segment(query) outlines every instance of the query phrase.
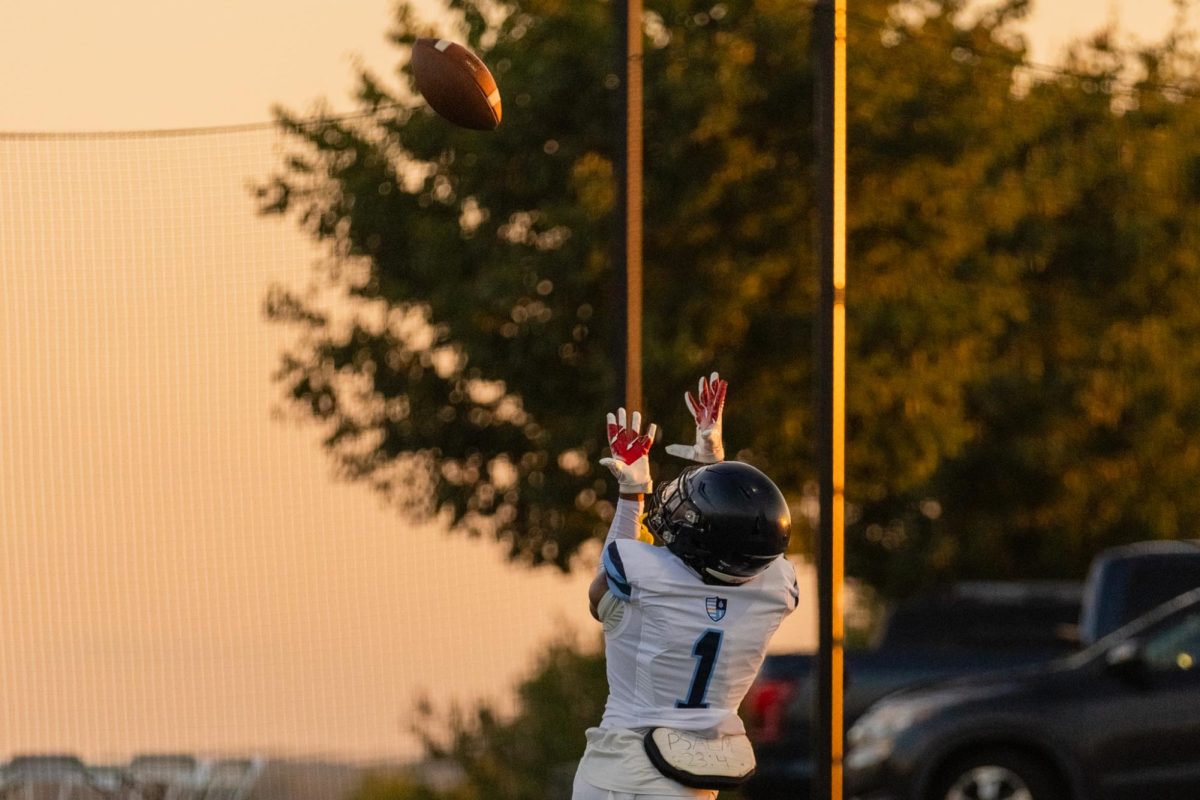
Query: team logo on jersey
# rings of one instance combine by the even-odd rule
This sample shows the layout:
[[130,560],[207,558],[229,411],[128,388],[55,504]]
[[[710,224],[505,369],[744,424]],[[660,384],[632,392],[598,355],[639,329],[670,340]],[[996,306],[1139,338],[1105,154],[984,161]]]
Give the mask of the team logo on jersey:
[[705,598],[706,611],[709,617],[714,621],[720,621],[725,616],[727,609],[727,598],[715,596]]

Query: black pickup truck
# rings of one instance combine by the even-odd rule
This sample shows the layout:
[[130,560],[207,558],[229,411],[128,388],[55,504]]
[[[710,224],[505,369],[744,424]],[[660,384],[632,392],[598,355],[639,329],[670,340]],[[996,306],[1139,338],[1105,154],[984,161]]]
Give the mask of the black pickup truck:
[[[1071,654],[1175,596],[1200,585],[1200,545],[1194,542],[1149,542],[1109,549],[1096,556],[1085,583],[1032,582],[960,584],[945,592],[901,604],[892,613],[875,648],[846,654],[844,721],[849,729],[875,701],[903,688],[1044,663]],[[812,656],[803,654],[769,655],[741,709],[759,761],[756,775],[741,791],[750,800],[777,800],[808,797],[811,778]]]

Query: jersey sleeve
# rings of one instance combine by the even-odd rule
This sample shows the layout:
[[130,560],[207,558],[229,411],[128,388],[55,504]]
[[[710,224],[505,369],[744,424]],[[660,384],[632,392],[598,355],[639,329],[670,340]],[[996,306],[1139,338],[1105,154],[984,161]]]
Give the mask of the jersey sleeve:
[[642,499],[633,500],[622,498],[618,500],[613,518],[605,540],[605,549],[611,543],[619,539],[640,539],[641,533],[644,503]]
[[623,539],[608,543],[603,552],[602,563],[606,576],[609,590],[616,598],[625,602],[632,602],[648,574],[650,565],[644,557],[644,550],[653,546],[640,541]]

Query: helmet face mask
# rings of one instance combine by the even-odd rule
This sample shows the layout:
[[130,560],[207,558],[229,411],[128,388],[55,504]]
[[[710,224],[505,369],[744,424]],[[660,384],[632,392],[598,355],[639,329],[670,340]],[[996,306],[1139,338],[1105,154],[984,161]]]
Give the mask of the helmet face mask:
[[[653,493],[647,517],[647,526],[665,544],[671,544],[676,538],[678,528],[688,525],[694,525],[697,519],[697,513],[687,496],[687,488],[684,480],[689,472],[694,471],[697,467],[687,467],[677,478],[668,482],[660,482]],[[652,527],[651,520],[655,522]]]
[[753,579],[786,550],[790,529],[790,513],[786,502],[774,483],[755,468],[740,462],[721,462],[717,464],[687,467],[675,480],[659,484],[652,498],[645,525],[659,540],[707,583],[722,585],[737,585]]

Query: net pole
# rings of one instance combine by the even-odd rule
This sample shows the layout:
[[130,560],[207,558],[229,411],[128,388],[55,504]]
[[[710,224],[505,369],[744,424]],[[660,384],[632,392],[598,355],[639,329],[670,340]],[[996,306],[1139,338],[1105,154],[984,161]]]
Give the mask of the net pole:
[[642,367],[642,308],[643,292],[642,269],[642,236],[643,118],[643,53],[642,32],[643,0],[626,0],[625,41],[624,49],[626,76],[625,204],[625,243],[626,301],[625,403],[629,410],[643,410]]
[[818,364],[817,418],[820,515],[817,534],[818,641],[813,736],[814,777],[813,798],[842,799],[844,635],[843,622],[844,540],[846,268],[845,248],[846,226],[846,0],[817,0],[814,9],[812,42],[815,73],[814,109],[818,218],[816,240],[820,285],[816,359]]

